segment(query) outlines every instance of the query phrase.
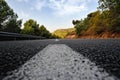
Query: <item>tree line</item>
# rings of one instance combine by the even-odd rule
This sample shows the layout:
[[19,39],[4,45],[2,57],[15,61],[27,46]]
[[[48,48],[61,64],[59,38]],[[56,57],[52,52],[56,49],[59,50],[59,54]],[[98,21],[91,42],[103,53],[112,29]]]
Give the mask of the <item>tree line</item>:
[[32,35],[45,37],[48,38],[59,38],[55,35],[52,35],[46,28],[44,25],[40,25],[37,23],[38,22],[32,19],[27,20],[24,24],[24,28],[22,30],[21,28],[22,24],[22,20],[20,20],[22,19],[18,20],[18,15],[15,13],[14,13],[13,9],[10,8],[8,4],[7,4],[5,0],[0,0],[0,31],[9,32],[17,33],[26,34]]
[[120,0],[98,0],[99,6],[98,5],[98,10],[94,12],[88,14],[86,18],[79,20],[73,20],[72,22],[76,30],[76,33],[78,36],[83,35],[96,35],[101,34],[105,32],[114,33],[120,33]]

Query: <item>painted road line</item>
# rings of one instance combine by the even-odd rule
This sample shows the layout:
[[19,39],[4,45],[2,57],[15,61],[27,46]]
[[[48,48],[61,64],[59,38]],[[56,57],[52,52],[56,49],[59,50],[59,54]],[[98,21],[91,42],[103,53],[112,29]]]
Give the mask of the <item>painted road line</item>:
[[19,69],[15,70],[9,74],[12,74],[8,76],[3,79],[4,80],[116,80],[118,79],[111,75],[110,75],[101,68],[99,68],[92,62],[88,59],[81,55],[81,54],[74,51],[69,47],[63,44],[56,44],[52,45],[49,45],[37,54],[34,56],[21,67]]
[[56,42],[61,40],[59,40],[59,39],[55,39]]

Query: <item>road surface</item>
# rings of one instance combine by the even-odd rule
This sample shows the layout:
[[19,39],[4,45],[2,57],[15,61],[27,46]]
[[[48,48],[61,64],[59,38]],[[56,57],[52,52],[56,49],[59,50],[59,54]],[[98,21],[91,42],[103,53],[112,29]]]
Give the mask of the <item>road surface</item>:
[[80,39],[66,40],[68,39],[61,40],[51,39],[49,40],[39,40],[19,41],[12,41],[0,42],[0,79],[7,80],[21,80],[19,79],[26,80],[99,80],[104,80],[102,79],[109,80],[115,80],[120,79],[120,39]]

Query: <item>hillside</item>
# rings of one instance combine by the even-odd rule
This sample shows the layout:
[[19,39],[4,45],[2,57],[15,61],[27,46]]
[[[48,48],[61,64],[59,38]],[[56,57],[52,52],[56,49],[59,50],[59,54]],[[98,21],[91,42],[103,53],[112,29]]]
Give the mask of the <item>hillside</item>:
[[98,10],[90,13],[83,19],[75,20],[72,21],[73,24],[75,29],[76,29],[76,33],[79,39],[80,38],[120,38],[120,1],[112,0],[99,0],[98,3],[99,3],[98,8]]
[[110,38],[120,38],[120,34],[118,33],[114,33],[106,32],[99,34],[95,35],[89,34],[84,33],[78,36],[75,31],[75,28],[69,28],[67,29],[58,29],[51,34],[53,34],[61,38],[66,38],[70,39],[79,38],[105,38],[103,39]]
[[55,30],[52,34],[53,34],[60,37],[61,38],[71,38],[75,37],[75,28],[69,28],[65,29],[59,29]]

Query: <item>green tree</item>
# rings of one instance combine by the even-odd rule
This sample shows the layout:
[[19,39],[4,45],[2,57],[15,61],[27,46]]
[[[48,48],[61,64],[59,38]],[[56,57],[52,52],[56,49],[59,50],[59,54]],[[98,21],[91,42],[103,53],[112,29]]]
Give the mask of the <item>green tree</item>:
[[44,25],[41,25],[39,28],[40,35],[47,38],[51,38],[52,36],[50,32],[46,29]]
[[21,20],[11,19],[13,20],[9,20],[9,21],[5,23],[4,28],[6,29],[2,30],[6,32],[11,32],[20,33],[21,29],[20,29],[22,21]]
[[24,27],[21,32],[21,33],[26,34],[35,35],[39,36],[39,24],[37,24],[37,22],[32,19],[30,19],[24,23]]
[[104,11],[109,10],[110,14],[109,12],[110,17],[109,15],[110,23],[110,28],[111,32],[120,32],[120,20],[119,22],[120,18],[120,0],[99,0],[99,9],[102,9]]
[[76,24],[80,23],[80,20],[74,20],[72,21],[73,25],[77,25]]
[[8,5],[5,1],[6,0],[0,0],[0,31],[14,32],[15,32],[19,33],[20,31],[21,23],[23,22],[21,20],[17,20],[18,17],[17,14],[14,13],[14,12]]
[[113,32],[117,32],[120,33],[120,14],[119,16],[112,20],[111,22],[112,24],[111,25],[111,29],[109,29]]
[[98,3],[99,3],[99,7],[97,8],[104,10],[108,10],[113,11],[113,14],[115,11],[115,15],[117,13],[120,13],[120,9],[119,11],[120,7],[120,0],[99,0]]
[[92,35],[100,34],[106,31],[108,31],[109,27],[108,28],[109,24],[109,17],[108,16],[110,15],[106,15],[110,12],[109,11],[105,11],[101,13],[100,11],[94,11],[96,12],[89,13],[85,19],[83,20],[78,20],[74,21],[76,20],[73,21],[75,25],[74,28],[75,26],[77,35],[82,35],[83,34],[84,35],[86,34],[89,35],[87,34]]
[[99,11],[94,11],[96,12],[93,12],[89,14],[88,15],[89,20],[88,23],[90,33],[89,31],[89,33],[94,35],[97,34],[102,34],[100,33],[104,32],[104,26],[102,22],[103,21],[101,15]]
[[48,38],[52,38],[53,37],[50,32],[46,29],[44,25],[39,26],[39,24],[35,21],[32,19],[30,19],[24,23],[24,27],[21,32],[21,33],[26,34],[33,35],[40,36]]
[[82,31],[84,31],[86,28],[84,22],[84,20],[80,19],[82,20],[75,20],[77,21],[73,20],[72,22],[75,26],[73,27],[76,29],[76,33],[77,35],[81,35]]

